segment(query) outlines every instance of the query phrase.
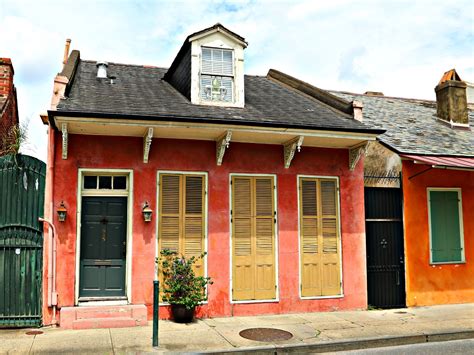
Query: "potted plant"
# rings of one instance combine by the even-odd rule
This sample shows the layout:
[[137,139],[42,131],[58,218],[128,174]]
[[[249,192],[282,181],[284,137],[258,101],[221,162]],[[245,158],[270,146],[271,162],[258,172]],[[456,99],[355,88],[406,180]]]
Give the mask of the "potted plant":
[[193,267],[195,263],[204,257],[206,253],[201,254],[200,256],[187,258],[181,255],[176,252],[165,249],[160,252],[160,257],[156,259],[163,276],[162,295],[162,300],[171,305],[171,311],[174,321],[178,323],[188,323],[193,320],[196,306],[207,299],[206,291],[207,285],[212,284],[211,277],[196,276]]

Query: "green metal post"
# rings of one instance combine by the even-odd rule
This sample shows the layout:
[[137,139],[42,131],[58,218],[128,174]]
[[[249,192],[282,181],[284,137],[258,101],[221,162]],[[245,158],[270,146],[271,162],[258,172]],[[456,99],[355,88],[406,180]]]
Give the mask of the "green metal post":
[[153,285],[154,283],[153,298],[154,298],[153,303],[153,347],[158,347],[158,327],[159,305],[159,282],[158,280],[154,280]]

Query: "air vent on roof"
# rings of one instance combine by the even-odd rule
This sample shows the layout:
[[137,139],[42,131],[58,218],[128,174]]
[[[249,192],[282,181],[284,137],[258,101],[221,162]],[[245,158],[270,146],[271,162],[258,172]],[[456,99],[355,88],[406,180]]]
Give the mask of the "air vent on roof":
[[97,69],[97,78],[107,78],[107,71],[108,63],[104,61],[101,61],[96,63]]

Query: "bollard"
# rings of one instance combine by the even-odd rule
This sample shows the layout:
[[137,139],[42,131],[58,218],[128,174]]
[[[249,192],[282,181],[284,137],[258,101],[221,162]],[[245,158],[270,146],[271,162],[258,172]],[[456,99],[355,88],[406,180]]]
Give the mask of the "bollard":
[[158,347],[159,342],[158,341],[158,328],[159,306],[159,282],[158,280],[154,280],[153,285],[154,285],[153,294],[153,338],[152,343],[153,347]]

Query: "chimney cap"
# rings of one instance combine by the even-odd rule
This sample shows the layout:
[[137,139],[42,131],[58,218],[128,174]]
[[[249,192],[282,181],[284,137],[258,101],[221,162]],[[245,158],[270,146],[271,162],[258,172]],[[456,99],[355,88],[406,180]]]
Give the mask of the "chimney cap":
[[102,66],[108,67],[108,62],[104,61],[97,61],[96,65],[97,67]]
[[445,72],[442,77],[438,84],[439,85],[447,81],[462,81],[460,77],[454,68],[450,70]]

